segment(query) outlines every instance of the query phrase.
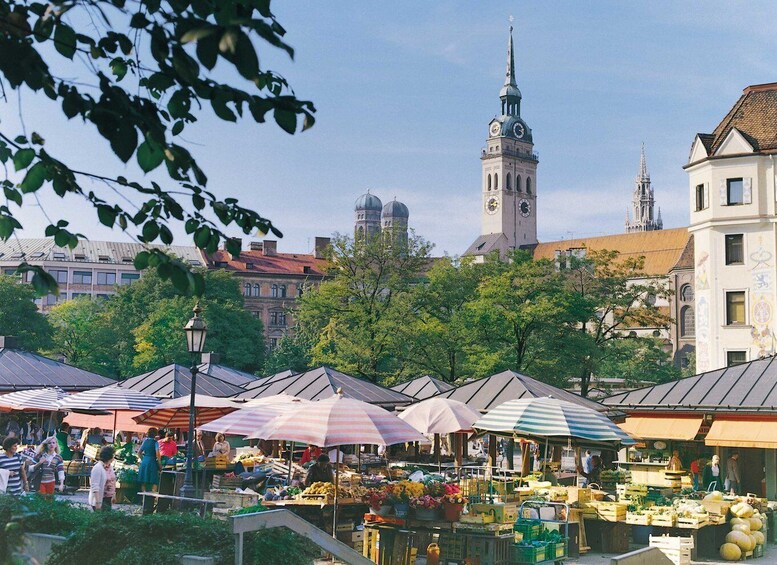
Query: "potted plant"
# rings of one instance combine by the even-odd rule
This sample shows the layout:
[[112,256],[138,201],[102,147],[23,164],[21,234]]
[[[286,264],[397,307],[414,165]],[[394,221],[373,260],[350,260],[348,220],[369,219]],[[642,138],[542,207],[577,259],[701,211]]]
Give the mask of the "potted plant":
[[435,520],[439,518],[439,510],[441,507],[441,499],[440,499],[427,494],[422,496],[413,498],[410,501],[410,507],[414,509],[415,517],[419,520]]
[[370,513],[381,516],[386,516],[392,511],[392,505],[390,504],[388,494],[385,489],[380,488],[378,489],[369,489],[366,494],[362,498],[363,502],[369,505]]
[[442,507],[446,522],[458,522],[462,512],[464,511],[464,506],[467,502],[458,485],[451,483],[446,483],[445,488],[445,493],[442,497]]
[[406,480],[389,485],[389,499],[394,507],[394,512],[397,517],[407,517],[410,500],[424,495],[424,488],[421,484]]
[[135,503],[137,500],[137,494],[139,489],[138,476],[138,472],[135,468],[126,467],[116,471],[116,498],[117,502],[124,502]]

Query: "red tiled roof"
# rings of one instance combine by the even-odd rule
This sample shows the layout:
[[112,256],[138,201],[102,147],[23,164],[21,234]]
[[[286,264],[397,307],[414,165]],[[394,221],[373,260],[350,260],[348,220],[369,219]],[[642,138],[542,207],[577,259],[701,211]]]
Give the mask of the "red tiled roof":
[[[279,253],[272,255],[266,255],[261,251],[243,251],[238,258],[234,258],[227,251],[219,250],[207,258],[209,268],[214,268],[217,263],[226,263],[225,269],[229,271],[251,274],[313,275],[318,276],[326,275],[329,263],[323,259],[318,259],[312,254]],[[310,268],[306,273],[305,267]],[[248,268],[249,263],[253,268]]]
[[709,138],[702,139],[711,156],[718,149],[733,128],[738,129],[751,144],[756,152],[777,152],[777,82],[768,84],[756,85],[747,87],[738,101],[716,128],[712,135],[712,141],[708,146]]

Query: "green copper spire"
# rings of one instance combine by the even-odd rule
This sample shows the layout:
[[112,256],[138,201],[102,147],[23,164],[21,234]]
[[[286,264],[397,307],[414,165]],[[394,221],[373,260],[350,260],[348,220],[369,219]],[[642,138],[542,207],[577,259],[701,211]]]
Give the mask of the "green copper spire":
[[502,115],[520,116],[520,109],[521,93],[517,86],[515,71],[513,39],[512,35],[513,29],[512,23],[513,18],[514,17],[510,16],[510,21],[507,60],[506,77],[504,85],[500,92],[500,96],[502,109]]

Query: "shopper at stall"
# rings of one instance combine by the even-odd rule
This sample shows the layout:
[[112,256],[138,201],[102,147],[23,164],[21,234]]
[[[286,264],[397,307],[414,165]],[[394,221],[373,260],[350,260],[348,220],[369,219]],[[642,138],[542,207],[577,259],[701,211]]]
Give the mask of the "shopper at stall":
[[53,496],[56,485],[61,493],[64,489],[65,474],[64,469],[64,462],[59,453],[58,443],[55,437],[50,437],[41,443],[37,450],[37,453],[31,470],[40,473],[40,480],[38,490],[39,494]]
[[682,461],[681,461],[678,450],[674,450],[668,464],[667,469],[670,471],[682,471],[683,469]]
[[708,491],[713,490],[720,490],[722,487],[721,476],[720,459],[718,455],[713,455],[710,462],[705,465],[702,475],[702,482],[704,489]]
[[112,446],[106,446],[100,449],[99,456],[99,461],[93,467],[90,477],[90,491],[88,500],[88,504],[96,511],[110,511],[115,500],[116,488],[116,477],[112,465],[114,457],[115,451]]
[[315,464],[308,469],[305,479],[305,485],[308,486],[316,482],[334,483],[334,472],[329,456],[325,454],[321,454],[317,459]]
[[586,471],[582,466],[578,467],[578,471],[586,480],[586,486],[589,486],[594,483],[598,486],[601,485],[600,480],[600,476],[602,468],[602,462],[599,455],[591,455],[590,471]]
[[314,445],[309,445],[304,451],[301,457],[299,464],[304,465],[311,462],[315,462],[322,452],[321,448]]
[[11,415],[8,420],[5,427],[5,435],[8,437],[13,437],[20,438],[21,427],[16,416],[15,415]]
[[175,460],[178,452],[178,447],[173,431],[168,431],[165,438],[159,442],[159,447],[162,465],[166,465],[172,461],[170,460]]
[[694,490],[697,491],[699,490],[702,483],[701,470],[704,466],[705,462],[703,458],[694,458],[690,465],[690,471]]
[[224,433],[217,433],[215,437],[215,442],[212,450],[210,455],[214,457],[219,456],[229,455],[231,447],[228,441],[227,442]]
[[73,452],[70,447],[70,427],[67,423],[63,423],[60,428],[60,430],[56,433],[55,437],[57,441],[60,455],[64,461],[69,461],[73,459]]
[[[158,432],[156,428],[149,428],[145,438],[140,447],[139,454],[141,458],[138,476],[138,481],[142,486],[144,490],[155,490],[159,482],[159,477],[161,462],[161,458],[159,448],[159,444],[155,438]],[[113,452],[111,452],[111,458],[113,458]]]
[[7,494],[18,496],[29,490],[29,485],[24,464],[22,458],[17,452],[19,444],[19,439],[15,437],[6,437],[2,443],[4,453],[0,455],[0,470],[4,470],[9,472],[6,489]]
[[739,455],[737,452],[733,452],[727,460],[726,475],[726,490],[734,494],[739,494],[741,485],[740,472],[738,461]]
[[194,451],[194,456],[197,461],[204,461],[206,452],[203,436],[203,431],[197,430],[195,434],[195,441],[193,445]]

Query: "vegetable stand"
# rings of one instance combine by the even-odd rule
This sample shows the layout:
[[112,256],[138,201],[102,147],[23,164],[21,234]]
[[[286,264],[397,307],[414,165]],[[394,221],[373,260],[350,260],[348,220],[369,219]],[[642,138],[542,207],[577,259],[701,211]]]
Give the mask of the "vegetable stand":
[[[514,528],[517,537],[522,539],[513,546],[513,562],[521,564],[550,563],[560,564],[568,557],[569,541],[569,507],[568,503],[539,500],[527,500],[522,503],[519,509],[518,518]],[[536,511],[536,519],[532,514]]]

